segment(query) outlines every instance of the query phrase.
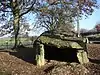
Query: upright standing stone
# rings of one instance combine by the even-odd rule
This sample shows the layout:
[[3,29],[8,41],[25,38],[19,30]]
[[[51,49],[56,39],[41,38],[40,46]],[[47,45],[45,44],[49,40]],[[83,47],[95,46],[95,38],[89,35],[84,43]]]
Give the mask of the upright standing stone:
[[79,50],[77,54],[77,57],[79,61],[81,64],[88,63],[89,61],[88,56],[87,58],[87,53],[83,50]]
[[43,66],[45,64],[44,53],[44,45],[42,44],[38,44],[38,46],[36,48],[37,53],[36,56],[36,62],[38,66]]

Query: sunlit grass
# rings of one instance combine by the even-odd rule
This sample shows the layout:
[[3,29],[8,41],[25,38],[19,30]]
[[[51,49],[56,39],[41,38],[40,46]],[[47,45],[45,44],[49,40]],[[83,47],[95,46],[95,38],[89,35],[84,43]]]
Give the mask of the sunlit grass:
[[4,72],[0,71],[0,75],[13,75],[9,72]]
[[[14,44],[14,38],[0,38],[0,48],[9,48],[9,45],[11,47],[12,46],[13,48]],[[20,40],[22,44],[29,43],[30,42],[31,44],[31,40],[28,38],[20,38]]]

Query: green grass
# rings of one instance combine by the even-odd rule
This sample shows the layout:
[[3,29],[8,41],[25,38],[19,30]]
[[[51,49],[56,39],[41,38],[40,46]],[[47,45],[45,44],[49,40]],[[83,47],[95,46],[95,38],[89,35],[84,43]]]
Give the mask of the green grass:
[[4,72],[0,71],[0,75],[13,75],[9,72]]
[[[0,38],[0,48],[5,48],[6,47],[7,49],[7,46],[13,46],[14,44],[14,38]],[[21,43],[24,44],[30,42],[31,44],[31,40],[28,38],[20,38]]]

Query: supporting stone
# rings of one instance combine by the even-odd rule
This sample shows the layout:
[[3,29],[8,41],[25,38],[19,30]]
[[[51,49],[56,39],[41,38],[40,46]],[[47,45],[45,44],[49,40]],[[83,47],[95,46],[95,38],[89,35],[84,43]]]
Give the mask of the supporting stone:
[[88,63],[89,61],[88,56],[87,58],[87,53],[83,50],[78,50],[77,55],[78,61],[79,59],[80,64]]
[[89,39],[87,37],[86,39],[86,43],[88,44],[89,43]]
[[36,64],[39,66],[43,66],[45,64],[44,51],[44,45],[42,44],[38,44],[36,48],[37,53],[36,51],[37,55],[36,53]]
[[87,44],[90,42],[88,38],[89,37],[87,37],[83,39],[83,43],[84,42]]

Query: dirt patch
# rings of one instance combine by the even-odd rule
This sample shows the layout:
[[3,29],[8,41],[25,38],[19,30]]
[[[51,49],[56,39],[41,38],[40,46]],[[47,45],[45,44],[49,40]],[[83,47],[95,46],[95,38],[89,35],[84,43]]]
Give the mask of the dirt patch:
[[20,59],[14,56],[10,55],[8,54],[10,53],[0,52],[0,69],[3,73],[5,71],[6,72],[10,72],[11,74],[12,75],[36,75],[37,74],[38,75],[37,72],[38,74],[37,70],[38,72],[37,68],[38,69],[35,65],[31,64]]
[[100,64],[95,63],[91,63],[91,62],[87,64],[84,64],[84,66],[88,69],[89,73],[88,75],[100,75]]
[[[16,55],[10,54],[7,52],[0,52],[0,75],[84,75],[85,71],[87,75],[100,75],[100,63],[98,62],[96,62],[96,60],[100,61],[100,57],[99,59],[100,53],[100,45],[94,44],[90,44],[86,46],[88,46],[88,51],[89,57],[91,61],[91,62],[88,63],[83,65],[83,66],[77,63],[70,63],[64,62],[53,60],[49,61],[51,62],[46,62],[46,64],[44,66],[40,67],[37,66],[32,63],[29,62],[22,59],[23,55],[27,58],[29,58],[32,56],[26,53],[28,53],[24,48],[23,51],[21,51],[19,50],[18,52]],[[26,52],[24,55],[23,52],[26,51]],[[18,58],[18,54],[19,53],[20,56]],[[6,73],[6,74],[3,73],[7,72]],[[31,53],[33,52],[30,52],[30,54]]]
[[48,67],[50,68],[50,71],[46,74],[49,75],[88,75],[89,71],[83,66],[79,64],[73,63],[74,64],[70,63],[72,64],[59,64],[52,67]]
[[89,58],[97,60],[100,60],[100,44],[88,44],[87,46],[88,50]]

